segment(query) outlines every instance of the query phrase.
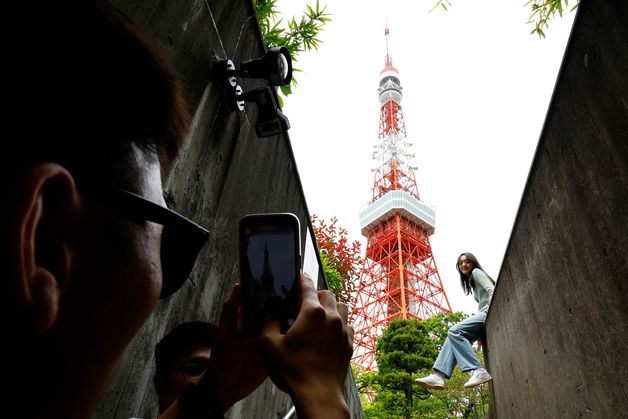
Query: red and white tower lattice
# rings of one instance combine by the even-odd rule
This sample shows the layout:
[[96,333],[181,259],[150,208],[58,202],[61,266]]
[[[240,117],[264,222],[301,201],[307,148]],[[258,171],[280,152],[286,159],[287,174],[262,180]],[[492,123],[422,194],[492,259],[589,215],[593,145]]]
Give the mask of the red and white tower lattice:
[[389,29],[385,28],[386,50],[385,68],[380,73],[379,94],[380,110],[379,141],[372,156],[379,166],[375,170],[374,184],[370,203],[360,211],[361,232],[367,239],[367,243],[364,267],[356,287],[356,294],[349,320],[354,328],[354,353],[352,362],[362,366],[367,370],[376,370],[375,345],[384,328],[394,319],[424,319],[442,312],[451,312],[451,308],[443,287],[433,256],[429,238],[434,233],[435,209],[420,198],[414,173],[415,168],[410,166],[410,161],[415,155],[409,150],[412,144],[407,141],[401,105],[402,93],[398,70],[393,66],[389,46]]

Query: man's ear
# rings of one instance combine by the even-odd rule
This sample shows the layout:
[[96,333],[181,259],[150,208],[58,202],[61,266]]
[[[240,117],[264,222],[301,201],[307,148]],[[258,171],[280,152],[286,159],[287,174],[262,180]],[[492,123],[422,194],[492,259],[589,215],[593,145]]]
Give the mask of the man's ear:
[[30,168],[21,176],[16,201],[15,223],[10,241],[11,251],[15,256],[13,263],[15,297],[20,316],[19,320],[25,333],[42,333],[50,329],[57,320],[60,298],[68,284],[71,260],[68,242],[72,229],[72,223],[76,218],[79,200],[73,177],[66,169],[56,163],[42,163]]

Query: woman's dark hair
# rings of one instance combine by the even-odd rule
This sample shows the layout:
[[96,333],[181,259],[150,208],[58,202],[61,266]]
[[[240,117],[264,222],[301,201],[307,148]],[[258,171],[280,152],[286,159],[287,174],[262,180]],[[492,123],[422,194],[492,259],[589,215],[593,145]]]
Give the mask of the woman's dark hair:
[[468,252],[460,254],[456,262],[456,268],[460,275],[460,279],[462,288],[465,293],[465,295],[469,295],[472,291],[475,284],[473,279],[471,275],[468,276],[462,273],[459,268],[459,263],[462,256],[465,256],[467,260],[471,262],[472,266],[472,271],[477,268],[483,270],[483,269],[475,256]]

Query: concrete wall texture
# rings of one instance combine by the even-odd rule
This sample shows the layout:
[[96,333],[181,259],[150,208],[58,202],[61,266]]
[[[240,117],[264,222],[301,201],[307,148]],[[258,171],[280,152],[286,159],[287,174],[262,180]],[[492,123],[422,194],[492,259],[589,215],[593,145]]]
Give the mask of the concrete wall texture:
[[628,4],[625,0],[597,1],[582,0],[579,9],[502,267],[487,322],[489,368],[494,378],[492,418],[628,418]]
[[[129,348],[114,383],[95,414],[96,418],[155,418],[158,410],[152,379],[154,372],[154,346],[165,333],[181,322],[192,320],[205,320],[218,323],[222,303],[230,293],[238,277],[236,238],[237,221],[244,214],[262,212],[294,212],[301,220],[303,244],[311,227],[308,211],[288,135],[282,135],[261,139],[256,137],[254,126],[257,116],[256,105],[247,105],[245,112],[230,112],[222,101],[222,89],[216,82],[216,61],[230,58],[236,63],[262,56],[264,51],[256,17],[250,0],[223,0],[149,1],[117,0],[117,5],[172,53],[176,66],[186,81],[189,107],[194,117],[193,130],[180,158],[168,173],[164,173],[166,198],[175,210],[209,228],[211,236],[200,255],[190,281],[174,296],[161,302]],[[256,392],[232,408],[226,418],[282,418],[292,406],[291,399],[268,380]],[[355,418],[363,417],[353,377],[348,373],[346,397]],[[257,87],[268,86],[264,81],[238,80],[245,92]],[[317,280],[320,289],[326,285],[320,270]]]

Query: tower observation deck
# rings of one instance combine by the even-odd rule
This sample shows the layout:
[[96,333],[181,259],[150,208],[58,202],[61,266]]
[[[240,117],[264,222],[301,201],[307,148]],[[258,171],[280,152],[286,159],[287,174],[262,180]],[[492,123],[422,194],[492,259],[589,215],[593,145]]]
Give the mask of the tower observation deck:
[[367,239],[365,263],[356,287],[356,295],[350,315],[350,321],[354,329],[354,355],[352,361],[368,370],[376,370],[375,345],[384,328],[395,318],[407,319],[414,318],[421,320],[443,312],[451,312],[451,308],[443,287],[433,256],[429,238],[435,232],[435,208],[420,198],[414,172],[416,168],[410,165],[415,155],[411,150],[412,144],[407,139],[401,104],[403,93],[398,70],[393,66],[390,50],[390,33],[387,27],[385,31],[386,45],[385,66],[381,72],[378,92],[380,108],[379,141],[374,147],[373,158],[377,164],[374,173],[374,182],[370,202],[359,211],[361,232]]

